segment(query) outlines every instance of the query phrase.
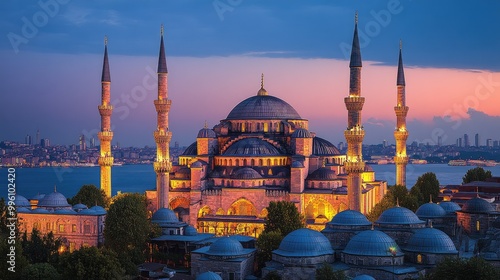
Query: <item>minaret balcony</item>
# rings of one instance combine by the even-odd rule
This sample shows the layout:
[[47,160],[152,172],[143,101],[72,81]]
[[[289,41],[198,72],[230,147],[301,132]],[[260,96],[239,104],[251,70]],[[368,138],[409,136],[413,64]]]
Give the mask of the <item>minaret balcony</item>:
[[100,131],[102,132],[98,132],[98,137],[100,141],[101,142],[110,142],[112,140],[113,136],[113,132],[111,131]]
[[162,143],[170,143],[172,137],[172,133],[170,131],[156,130],[154,133],[155,142],[159,144]]
[[395,140],[398,141],[405,141],[405,143],[407,139],[409,134],[407,130],[396,130],[394,133]]
[[169,173],[172,168],[172,163],[169,161],[155,161],[153,164],[154,169],[156,173]]
[[168,99],[160,99],[162,100],[157,99],[159,100],[154,100],[154,104],[157,112],[160,113],[169,112],[172,101]]
[[102,166],[112,166],[114,161],[114,158],[111,156],[102,156],[104,157],[99,157],[98,162],[99,165]]
[[365,164],[364,162],[360,161],[348,161],[344,162],[344,168],[347,174],[352,173],[360,173],[364,172]]
[[108,104],[109,105],[99,105],[98,108],[101,116],[111,116],[113,110],[113,106]]
[[406,156],[400,155],[396,155],[394,158],[394,163],[397,164],[407,164],[409,160],[408,157],[409,156],[404,155]]
[[365,100],[365,98],[364,97],[356,96],[348,96],[350,97],[345,97],[344,100],[346,107],[348,111],[361,111],[363,107]]
[[406,117],[408,110],[409,112],[409,107],[407,106],[395,106],[394,109],[395,112],[397,117],[401,116]]
[[344,135],[348,143],[358,143],[363,141],[365,135],[365,131],[362,129],[357,127],[352,129],[346,130],[344,131]]

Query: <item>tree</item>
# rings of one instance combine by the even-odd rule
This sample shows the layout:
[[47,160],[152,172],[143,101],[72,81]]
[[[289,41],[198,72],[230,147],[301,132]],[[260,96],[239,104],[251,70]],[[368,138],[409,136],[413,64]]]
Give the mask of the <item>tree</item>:
[[436,177],[435,173],[428,172],[418,177],[417,181],[410,191],[410,194],[417,198],[419,205],[429,202],[431,196],[433,200],[437,198],[439,194],[439,182]]
[[61,275],[59,274],[54,266],[48,263],[35,263],[37,264],[32,264],[27,267],[26,268],[22,273],[21,279],[34,280],[48,280],[46,279],[56,280],[60,279]]
[[448,258],[439,263],[431,274],[427,278],[432,280],[437,279],[443,280],[468,279],[495,280],[500,278],[500,270],[483,259],[478,257],[474,257],[470,259],[454,258]]
[[270,272],[264,277],[264,280],[280,280],[282,279],[281,275],[276,271],[274,270]]
[[264,228],[264,232],[279,231],[283,237],[289,233],[297,229],[305,227],[304,218],[301,216],[293,202],[284,201],[280,201],[276,202],[272,201],[267,208],[268,214],[266,219]]
[[109,199],[105,194],[104,190],[99,189],[94,185],[83,185],[78,192],[73,198],[68,199],[68,202],[73,205],[79,203],[85,204],[89,207],[96,205],[98,205],[108,209],[109,203]]
[[272,260],[272,251],[278,249],[283,237],[280,232],[273,231],[269,232],[264,232],[258,237],[256,245],[257,249],[257,253],[256,255],[258,266],[261,268],[265,266],[265,262]]
[[316,280],[346,280],[348,279],[342,271],[334,271],[330,264],[326,263],[324,263],[321,267],[316,270]]
[[462,184],[464,184],[475,181],[484,181],[487,179],[492,177],[491,171],[487,170],[485,170],[481,167],[476,167],[468,170],[465,175],[464,175]]
[[23,252],[24,256],[28,259],[30,263],[45,263],[56,264],[59,254],[58,250],[63,243],[61,238],[55,238],[52,232],[50,232],[42,237],[37,229],[33,229],[29,240],[26,233],[24,233],[22,239],[21,243],[23,247]]
[[405,207],[413,211],[417,209],[419,205],[416,197],[409,193],[406,187],[399,185],[389,186],[388,191],[384,196],[381,201],[374,206],[371,211],[367,216],[368,219],[373,222],[377,220],[380,215],[386,210],[390,208],[394,207],[399,203],[400,206]]
[[[23,254],[21,243],[17,237],[15,240],[15,244],[8,244],[7,240],[0,236],[0,255],[3,261],[0,262],[0,270],[2,273],[0,276],[1,279],[10,280],[21,279],[22,273],[29,264],[27,259]],[[11,246],[14,246],[14,250],[11,252]],[[13,268],[14,263],[15,262],[15,267]],[[14,262],[9,262],[13,260]],[[14,271],[11,270],[14,269]]]
[[119,196],[109,208],[106,219],[104,233],[105,241],[104,245],[115,252],[119,253],[119,261],[125,269],[127,274],[136,274],[136,270],[135,265],[144,262],[147,252],[149,236],[153,229],[147,213],[146,202],[144,195],[127,193]]
[[82,280],[91,279],[122,279],[124,272],[117,258],[117,254],[112,251],[103,249],[99,249],[95,247],[83,247],[79,250],[75,251],[72,253],[66,252],[61,255],[59,265],[60,270],[64,279]]

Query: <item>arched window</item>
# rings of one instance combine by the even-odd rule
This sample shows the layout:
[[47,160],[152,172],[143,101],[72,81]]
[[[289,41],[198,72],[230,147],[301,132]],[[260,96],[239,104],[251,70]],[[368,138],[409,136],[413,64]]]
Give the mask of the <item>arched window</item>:
[[480,231],[480,222],[478,219],[476,222],[476,231]]
[[417,256],[417,263],[420,264],[422,263],[422,256],[423,255],[419,254]]

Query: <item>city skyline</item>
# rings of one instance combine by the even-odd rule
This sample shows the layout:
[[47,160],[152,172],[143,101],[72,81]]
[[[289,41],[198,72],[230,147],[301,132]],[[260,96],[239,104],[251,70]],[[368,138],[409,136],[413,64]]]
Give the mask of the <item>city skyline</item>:
[[[409,1],[380,1],[369,3],[340,1],[333,6],[324,2],[292,4],[238,1],[210,1],[200,4],[174,1],[137,7],[132,2],[125,7],[92,1],[81,3],[47,0],[31,6],[11,1],[1,4],[3,39],[0,43],[0,54],[9,70],[2,77],[0,102],[8,105],[0,114],[5,121],[0,132],[0,139],[22,142],[28,133],[34,140],[37,129],[41,130],[41,139],[49,138],[52,144],[76,145],[81,134],[87,139],[95,138],[99,127],[100,79],[104,34],[109,36],[109,54],[111,78],[111,99],[116,107],[111,121],[115,134],[113,144],[119,142],[121,146],[154,146],[155,112],[153,101],[156,91],[156,61],[160,23],[165,23],[165,43],[169,76],[169,95],[173,103],[170,120],[173,141],[185,147],[195,140],[195,134],[207,121],[209,128],[219,123],[239,101],[256,94],[260,86],[260,73],[265,74],[265,86],[269,93],[290,103],[302,117],[310,120],[310,129],[334,143],[342,142],[346,119],[343,99],[348,93],[348,58],[355,10],[359,12],[360,42],[364,65],[362,93],[366,98],[363,120],[367,144],[394,142],[392,135],[395,127],[396,81],[399,39],[403,39],[403,55],[407,88],[409,143],[413,141],[436,144],[440,136],[443,145],[452,144],[465,133],[473,136],[479,132],[482,141],[500,139],[500,132],[490,129],[500,122],[500,113],[494,104],[500,103],[499,37],[492,35],[500,20],[494,10],[500,6],[495,2],[475,3],[471,6],[448,1],[437,3]],[[37,31],[28,36],[30,23]],[[43,12],[48,20],[43,24]]]

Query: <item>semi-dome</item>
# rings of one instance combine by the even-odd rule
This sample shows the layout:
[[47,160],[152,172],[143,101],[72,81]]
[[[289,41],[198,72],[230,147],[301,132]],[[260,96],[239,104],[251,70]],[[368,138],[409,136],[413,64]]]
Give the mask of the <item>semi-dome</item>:
[[435,203],[430,202],[424,204],[419,207],[415,213],[420,219],[425,219],[440,218],[445,216],[446,212],[440,205]]
[[298,128],[292,133],[291,137],[294,138],[312,138],[312,136],[310,132],[307,129],[303,128]]
[[84,209],[88,209],[89,208],[85,205],[81,203],[80,203],[73,205],[72,209],[76,211],[79,211]]
[[211,129],[204,127],[206,128],[201,129],[198,133],[197,138],[215,138],[217,137],[215,132]]
[[332,169],[325,167],[321,167],[323,168],[320,168],[311,173],[307,178],[309,180],[333,180],[337,179],[337,175],[336,175],[335,171],[331,170]]
[[281,154],[278,149],[271,144],[261,139],[252,137],[250,138],[245,138],[234,143],[229,147],[226,150],[223,154],[225,156],[275,156]]
[[196,280],[222,280],[221,276],[213,272],[208,271],[200,274],[196,277]]
[[190,168],[186,167],[181,167],[180,169],[176,171],[174,176],[175,176],[176,179],[189,179],[191,174],[191,172]]
[[305,166],[301,163],[303,162],[297,161],[293,161],[291,165],[292,168],[302,168]]
[[90,209],[95,211],[98,214],[106,214],[107,212],[104,208],[98,205],[96,205],[90,208]]
[[231,237],[220,237],[220,238],[210,245],[210,247],[207,252],[208,255],[219,256],[236,256],[244,254],[243,247],[241,243],[235,239]]
[[317,231],[310,229],[306,228],[302,228],[294,231],[285,236],[281,242],[279,248],[272,252],[282,256],[295,257],[309,257],[333,254],[334,252],[331,245],[330,241],[321,233]]
[[403,249],[406,251],[421,253],[450,254],[454,254],[458,253],[454,244],[450,237],[446,234],[440,230],[433,228],[425,228],[421,229],[418,229],[411,237],[408,242],[408,245]]
[[457,203],[450,201],[443,201],[438,204],[448,213],[454,213],[457,211],[461,210],[461,208]]
[[18,207],[23,207],[30,208],[31,206],[30,202],[23,196],[18,194],[16,194],[15,197],[15,206]]
[[197,143],[195,140],[195,142],[188,146],[184,152],[183,152],[182,156],[193,156],[197,155]]
[[371,225],[371,223],[361,212],[354,210],[345,210],[335,215],[332,219],[328,224],[337,225],[358,226],[367,226]]
[[374,172],[374,171],[371,165],[367,164],[365,164],[364,171],[365,172]]
[[193,227],[193,226],[189,225],[184,228],[184,235],[189,236],[194,236],[198,234],[197,230]]
[[245,167],[238,170],[230,176],[232,177],[230,178],[237,179],[259,179],[263,177],[257,172],[257,171],[250,167]]
[[359,275],[353,278],[353,280],[377,280],[373,277],[369,275],[363,274],[361,275]]
[[160,208],[152,215],[151,222],[154,223],[159,224],[157,225],[161,226],[166,223],[175,223],[179,222],[179,220],[173,210],[166,208]]
[[421,220],[420,220],[417,215],[407,208],[403,207],[395,206],[397,207],[390,208],[384,211],[380,216],[376,222],[378,224],[386,224],[401,225],[418,224],[422,224],[426,222]]
[[463,206],[461,210],[462,212],[471,213],[487,213],[494,212],[494,208],[493,207],[490,203],[485,200],[478,197],[476,197],[467,201]]
[[244,100],[234,107],[227,117],[226,120],[268,120],[272,119],[279,120],[287,120],[291,119],[294,120],[301,119],[300,115],[296,111],[292,106],[279,98],[268,95],[256,95],[258,96],[253,96]]
[[340,155],[340,152],[333,144],[326,140],[322,138],[318,137],[314,137],[313,140],[313,145],[312,154],[315,155],[321,156],[332,155]]
[[396,256],[402,256],[403,254],[398,246],[394,240],[389,236],[382,231],[374,230],[365,230],[352,237],[346,246],[343,252],[347,254],[353,255],[366,256],[391,256],[391,248],[396,252]]
[[67,207],[71,207],[71,206],[64,195],[56,191],[52,192],[52,193],[45,195],[45,197],[38,202],[38,207],[48,207],[52,208]]

